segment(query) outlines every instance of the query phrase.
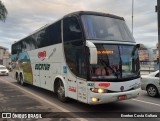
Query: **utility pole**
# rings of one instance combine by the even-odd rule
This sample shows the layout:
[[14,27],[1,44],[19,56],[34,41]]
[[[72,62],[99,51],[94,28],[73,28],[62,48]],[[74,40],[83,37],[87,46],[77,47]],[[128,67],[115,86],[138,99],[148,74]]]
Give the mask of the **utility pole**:
[[[157,20],[158,20],[158,52],[159,52],[159,54],[158,54],[159,56],[158,56],[159,59],[158,59],[158,64],[159,64],[159,72],[160,72],[160,0],[157,0],[156,12],[157,12]],[[159,74],[159,77],[160,77],[160,74]],[[160,79],[160,78],[159,78]]]
[[132,0],[132,36],[133,34],[133,16],[134,12],[133,14],[134,10],[134,0]]

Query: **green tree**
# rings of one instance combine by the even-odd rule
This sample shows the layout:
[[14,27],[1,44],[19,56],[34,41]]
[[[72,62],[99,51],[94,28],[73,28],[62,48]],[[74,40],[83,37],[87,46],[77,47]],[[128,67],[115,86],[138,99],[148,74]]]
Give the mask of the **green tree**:
[[5,21],[8,13],[6,7],[5,6],[1,1],[1,0],[0,1],[0,19],[1,21]]

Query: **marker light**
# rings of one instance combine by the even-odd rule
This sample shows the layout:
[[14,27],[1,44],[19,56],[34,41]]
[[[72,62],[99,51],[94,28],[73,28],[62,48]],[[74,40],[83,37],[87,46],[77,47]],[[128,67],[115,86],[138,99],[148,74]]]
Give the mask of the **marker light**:
[[92,102],[97,102],[97,98],[92,98],[92,100],[91,98]]

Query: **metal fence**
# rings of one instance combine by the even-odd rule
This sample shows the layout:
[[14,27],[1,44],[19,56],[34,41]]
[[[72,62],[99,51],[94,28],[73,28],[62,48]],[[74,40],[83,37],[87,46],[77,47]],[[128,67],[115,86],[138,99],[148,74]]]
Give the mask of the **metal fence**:
[[155,71],[159,69],[157,62],[153,61],[152,62],[146,61],[144,62],[140,62],[140,67],[141,75],[145,75]]

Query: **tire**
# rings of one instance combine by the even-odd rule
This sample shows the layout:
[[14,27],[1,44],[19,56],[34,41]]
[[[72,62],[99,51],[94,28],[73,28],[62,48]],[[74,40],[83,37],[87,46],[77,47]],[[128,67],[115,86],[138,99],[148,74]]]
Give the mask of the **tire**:
[[156,97],[158,95],[158,91],[156,87],[152,85],[151,85],[147,87],[147,91],[148,95],[152,97]]
[[19,78],[20,85],[24,86],[25,84],[24,79],[23,81],[23,77],[24,76],[20,75],[20,80]]
[[18,74],[16,74],[15,76],[15,80],[16,79],[18,84],[20,84],[20,80]]
[[57,80],[59,81],[57,87],[56,93],[58,97],[58,99],[62,102],[67,102],[68,98],[66,97],[65,96],[65,90],[63,82],[61,80]]

